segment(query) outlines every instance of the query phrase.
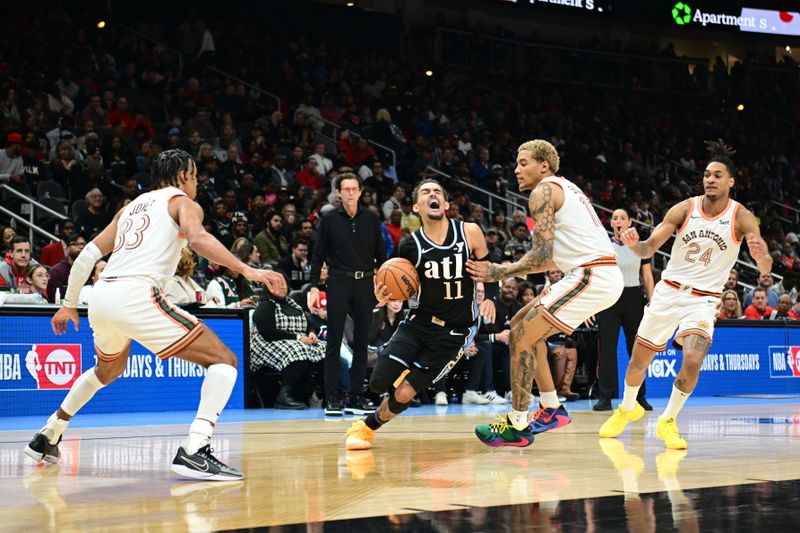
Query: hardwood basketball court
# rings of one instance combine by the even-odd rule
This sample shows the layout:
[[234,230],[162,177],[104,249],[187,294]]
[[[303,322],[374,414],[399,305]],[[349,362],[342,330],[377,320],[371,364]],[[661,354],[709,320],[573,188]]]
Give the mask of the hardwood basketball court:
[[[572,425],[540,436],[531,447],[520,449],[488,449],[474,437],[472,428],[507,410],[501,407],[467,406],[425,407],[398,418],[380,430],[371,451],[346,452],[343,435],[353,418],[324,420],[319,409],[302,412],[312,419],[276,421],[283,413],[270,410],[224,413],[212,444],[218,457],[245,471],[245,481],[225,483],[182,481],[171,474],[168,467],[193,415],[186,412],[182,424],[151,414],[153,425],[120,426],[132,416],[121,414],[113,427],[71,427],[61,445],[62,464],[39,467],[21,453],[33,430],[0,430],[0,531],[76,531],[101,530],[194,531],[227,530],[299,524],[282,530],[322,530],[375,530],[442,531],[554,529],[571,524],[583,530],[592,524],[620,531],[650,524],[660,530],[740,529],[754,516],[780,530],[800,522],[800,460],[800,405],[789,401],[715,400],[703,407],[699,398],[683,411],[678,423],[689,444],[688,453],[665,450],[654,434],[659,405],[620,439],[600,440],[595,433],[609,413],[593,413],[585,401],[574,404]],[[32,419],[25,418],[18,427],[31,426]],[[719,519],[734,520],[726,529]],[[92,414],[83,424],[92,425]]]

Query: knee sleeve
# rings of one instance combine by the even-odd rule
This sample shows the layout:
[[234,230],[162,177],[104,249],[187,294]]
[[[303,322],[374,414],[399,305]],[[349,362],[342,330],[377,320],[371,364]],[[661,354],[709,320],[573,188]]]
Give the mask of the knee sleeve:
[[377,360],[370,377],[369,386],[370,390],[376,394],[382,394],[388,391],[397,379],[407,368],[400,363],[383,355],[377,358]]
[[390,395],[388,399],[388,407],[391,412],[396,415],[400,414],[408,408],[410,403],[402,403],[397,400],[394,395]]

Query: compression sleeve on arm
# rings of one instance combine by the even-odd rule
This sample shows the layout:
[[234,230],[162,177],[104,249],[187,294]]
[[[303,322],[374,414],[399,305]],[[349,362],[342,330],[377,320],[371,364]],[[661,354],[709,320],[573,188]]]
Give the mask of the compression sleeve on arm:
[[98,260],[102,258],[102,254],[100,250],[93,242],[89,242],[84,248],[74,262],[71,268],[68,280],[68,284],[63,305],[70,308],[76,308],[78,304],[80,291],[92,273]]

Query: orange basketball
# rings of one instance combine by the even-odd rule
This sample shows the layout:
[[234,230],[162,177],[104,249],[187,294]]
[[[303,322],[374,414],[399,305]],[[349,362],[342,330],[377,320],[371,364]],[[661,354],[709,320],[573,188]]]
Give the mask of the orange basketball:
[[417,271],[413,264],[406,259],[400,258],[393,258],[388,260],[381,266],[376,275],[378,284],[384,284],[388,289],[393,300],[406,300],[418,292],[419,284],[419,279]]

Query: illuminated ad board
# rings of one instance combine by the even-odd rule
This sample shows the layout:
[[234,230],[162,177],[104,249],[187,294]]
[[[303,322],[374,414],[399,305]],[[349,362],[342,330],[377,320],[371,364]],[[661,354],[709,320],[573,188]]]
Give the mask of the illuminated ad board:
[[800,12],[779,11],[742,7],[738,13],[729,10],[705,9],[698,7],[692,1],[684,2],[674,3],[670,12],[672,19],[676,25],[684,27],[702,26],[707,27],[734,28],[738,27],[740,31],[766,34],[800,36]]

